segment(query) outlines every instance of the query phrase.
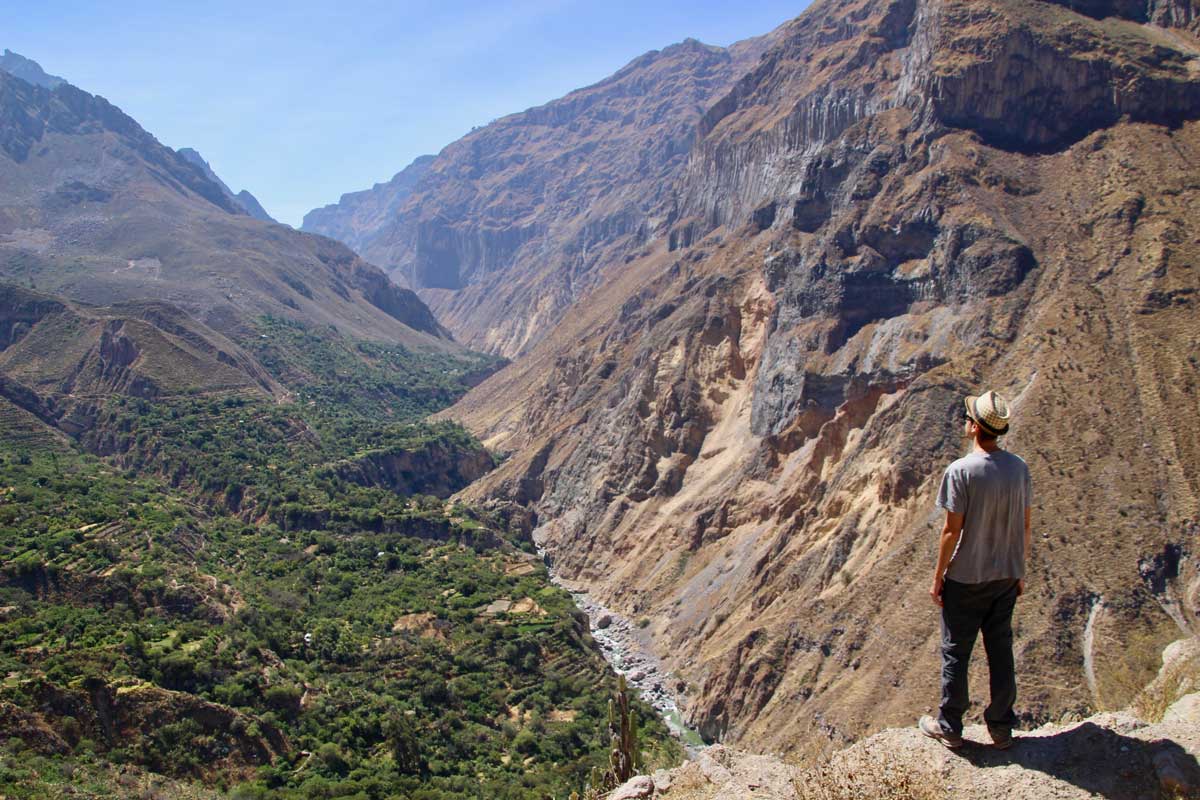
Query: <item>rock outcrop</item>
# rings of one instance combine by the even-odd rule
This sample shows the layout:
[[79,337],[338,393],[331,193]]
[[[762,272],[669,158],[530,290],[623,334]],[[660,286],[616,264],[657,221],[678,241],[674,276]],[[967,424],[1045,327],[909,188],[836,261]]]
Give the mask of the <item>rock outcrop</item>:
[[224,193],[240,211],[256,219],[269,222],[276,222],[263,208],[257,199],[248,190],[243,190],[235,194],[213,170],[208,162],[194,148],[180,148],[176,152],[184,159],[200,170],[203,175],[221,188]]
[[1002,796],[1021,800],[1107,798],[1114,800],[1142,800],[1151,796],[1188,797],[1200,788],[1200,742],[1195,724],[1148,724],[1128,714],[1103,714],[1077,723],[1046,726],[1020,735],[1011,751],[994,751],[984,726],[969,726],[964,733],[968,743],[955,753],[924,737],[916,728],[884,731],[838,754],[819,769],[798,769],[776,758],[735,751],[719,746],[706,750],[699,759],[673,771],[656,775],[656,790],[633,796],[669,800],[715,800],[719,798],[770,798],[774,800],[806,800],[810,798],[948,799],[981,800]]
[[985,385],[1012,397],[1017,419],[1006,443],[1032,466],[1036,494],[1028,596],[1020,603],[1017,647],[1027,725],[1124,705],[1154,670],[1160,645],[1197,629],[1200,434],[1178,412],[1196,405],[1200,242],[1187,232],[1200,203],[1200,45],[1188,15],[1163,3],[1143,10],[1011,0],[826,0],[779,30],[759,62],[705,113],[666,210],[632,261],[622,263],[539,343],[448,412],[510,458],[462,496],[522,502],[539,514],[536,535],[561,575],[628,617],[649,617],[656,649],[685,682],[686,717],[707,738],[781,751],[821,749],[909,720],[936,697],[938,622],[926,591],[940,519],[932,501],[941,469],[959,453],[961,395]]
[[[44,713],[31,713],[0,702],[0,734],[21,740],[30,749],[44,754],[65,753],[86,738],[101,752],[120,747],[130,747],[127,757],[165,775],[218,775],[250,778],[258,767],[265,766],[292,750],[289,742],[273,725],[218,704],[210,703],[186,693],[169,691],[150,685],[112,685],[98,679],[88,679],[78,688],[64,688],[48,682],[32,682],[25,688],[35,696]],[[198,767],[173,763],[162,758],[169,747],[154,751],[164,728],[179,737],[184,730],[193,737],[187,744]]]
[[1200,790],[1200,691],[1200,638],[1176,641],[1163,654],[1163,665],[1158,676],[1139,696],[1139,702],[1158,706],[1148,711],[1157,722],[1147,722],[1129,710],[1045,726],[1017,734],[1011,750],[995,750],[984,725],[967,726],[963,748],[952,752],[922,735],[914,726],[884,731],[842,751],[817,759],[816,764],[800,767],[769,755],[757,755],[717,745],[703,750],[692,763],[626,784],[635,797],[681,800],[763,797],[787,800],[872,797],[882,800],[932,800],[936,798],[992,798],[999,795],[1026,800],[1103,797],[1115,800],[1139,800],[1150,797],[1194,797]]
[[494,465],[491,455],[481,447],[469,448],[452,447],[437,439],[418,447],[398,447],[370,451],[330,466],[327,471],[342,480],[360,485],[383,487],[402,495],[425,494],[444,498],[465,487],[491,470]]

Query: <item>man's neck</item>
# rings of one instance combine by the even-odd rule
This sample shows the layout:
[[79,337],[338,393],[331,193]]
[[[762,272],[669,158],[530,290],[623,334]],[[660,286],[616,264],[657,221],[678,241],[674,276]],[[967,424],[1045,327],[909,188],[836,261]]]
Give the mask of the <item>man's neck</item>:
[[983,440],[977,437],[974,441],[974,452],[992,453],[1001,449],[999,446],[998,441],[994,439],[988,440]]

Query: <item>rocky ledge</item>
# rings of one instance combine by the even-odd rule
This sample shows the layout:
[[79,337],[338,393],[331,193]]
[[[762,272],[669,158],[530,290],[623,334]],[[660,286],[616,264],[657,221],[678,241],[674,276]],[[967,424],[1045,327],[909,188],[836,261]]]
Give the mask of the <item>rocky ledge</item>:
[[1020,800],[1091,798],[1099,796],[1116,800],[1139,800],[1150,797],[1193,798],[1200,789],[1200,719],[1150,725],[1125,712],[1099,715],[1071,725],[1049,725],[1020,735],[1011,750],[999,751],[990,746],[984,726],[967,727],[965,745],[954,752],[923,736],[916,728],[887,730],[837,755],[821,766],[803,769],[768,755],[753,755],[718,745],[704,750],[697,759],[673,770],[635,778],[611,794],[610,799],[659,798],[666,800],[715,800],[719,798],[769,798],[781,800],[806,800],[810,798],[864,798],[929,800],[952,797],[963,800],[1005,797]]
[[[965,745],[951,751],[912,728],[886,730],[835,754],[814,766],[798,767],[771,755],[756,755],[717,745],[701,751],[697,758],[673,770],[636,777],[612,793],[608,799],[661,798],[668,800],[710,800],[740,798],[771,798],[779,800],[827,800],[857,798],[928,800],[1008,797],[1017,800],[1104,798],[1115,800],[1200,797],[1200,638],[1194,637],[1176,642],[1164,651],[1162,671],[1128,709],[1017,733],[1012,747],[1004,752],[992,747],[984,725],[969,726],[964,732]],[[1145,722],[1146,715],[1159,721]]]

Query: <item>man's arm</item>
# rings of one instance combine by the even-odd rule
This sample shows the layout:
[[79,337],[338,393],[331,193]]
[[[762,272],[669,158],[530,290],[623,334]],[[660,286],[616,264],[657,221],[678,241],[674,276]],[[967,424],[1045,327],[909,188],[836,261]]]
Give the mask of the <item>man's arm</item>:
[[[1028,562],[1032,542],[1031,525],[1031,507],[1026,507],[1024,513],[1024,559]],[[1025,581],[1023,578],[1018,581],[1018,596],[1023,595],[1025,587]]]
[[934,577],[930,592],[933,602],[940,607],[943,603],[942,596],[945,573],[961,537],[965,515],[947,511],[944,526],[940,537],[938,559]]

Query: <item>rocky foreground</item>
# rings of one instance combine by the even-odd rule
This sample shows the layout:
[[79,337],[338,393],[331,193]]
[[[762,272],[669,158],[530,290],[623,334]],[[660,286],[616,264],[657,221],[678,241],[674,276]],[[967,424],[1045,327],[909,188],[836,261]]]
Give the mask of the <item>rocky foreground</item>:
[[[633,779],[610,795],[608,799],[667,798],[671,800],[718,800],[726,798],[777,798],[781,800],[865,798],[932,800],[936,798],[1009,798],[1031,800],[1103,797],[1112,800],[1200,797],[1200,640],[1194,638],[1174,643],[1164,654],[1164,669],[1130,709],[1022,732],[1008,752],[994,749],[982,724],[965,729],[966,745],[954,752],[927,738],[914,727],[884,731],[838,753],[816,767],[800,768],[771,755],[755,755],[720,746],[708,748],[683,767]],[[1159,718],[1150,724],[1138,715]]]

